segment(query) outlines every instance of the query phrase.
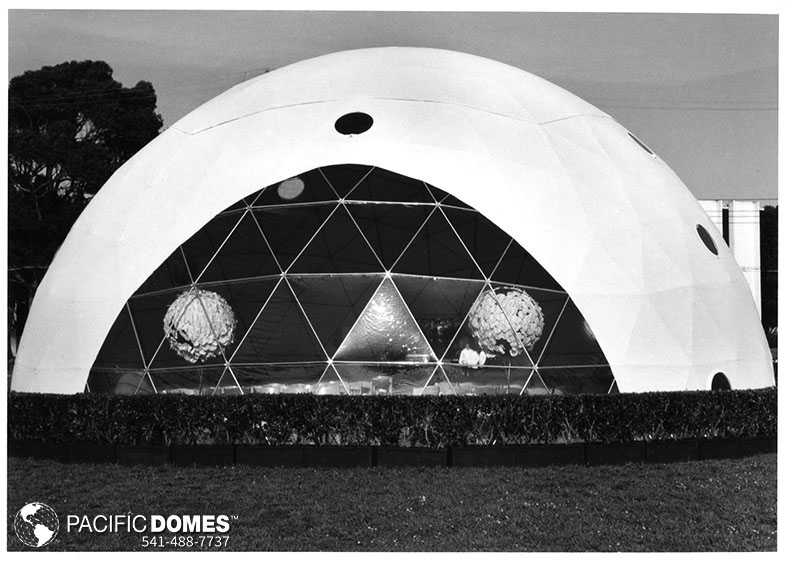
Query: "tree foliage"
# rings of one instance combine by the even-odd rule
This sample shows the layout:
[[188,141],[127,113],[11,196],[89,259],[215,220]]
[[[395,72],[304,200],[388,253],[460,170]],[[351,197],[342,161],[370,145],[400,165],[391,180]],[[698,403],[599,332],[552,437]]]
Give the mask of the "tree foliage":
[[20,322],[19,304],[29,301],[46,268],[80,212],[116,169],[158,134],[163,119],[156,112],[156,94],[151,83],[142,81],[129,89],[113,79],[111,66],[101,61],[73,61],[26,72],[12,79],[9,85],[9,153],[8,157],[9,221],[9,320]]

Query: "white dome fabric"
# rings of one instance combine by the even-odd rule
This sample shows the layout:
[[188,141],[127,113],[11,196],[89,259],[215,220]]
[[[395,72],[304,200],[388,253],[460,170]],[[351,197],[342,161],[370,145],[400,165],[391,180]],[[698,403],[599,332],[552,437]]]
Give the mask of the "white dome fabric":
[[[735,389],[773,386],[771,357],[748,287],[725,242],[685,186],[660,159],[646,151],[607,115],[569,93],[524,71],[474,56],[430,49],[387,48],[342,52],[301,62],[250,80],[208,102],[168,129],[116,172],[77,220],[38,290],[21,341],[11,384],[15,392],[82,393],[98,351],[125,302],[172,251],[228,206],[263,187],[322,166],[359,162],[434,184],[477,209],[523,246],[566,290],[587,321],[607,359],[621,392],[709,389],[715,373],[724,373]],[[353,112],[365,112],[373,118],[373,127],[361,135],[341,135],[333,128],[338,117]],[[718,255],[708,250],[696,230],[700,224],[714,237]]]

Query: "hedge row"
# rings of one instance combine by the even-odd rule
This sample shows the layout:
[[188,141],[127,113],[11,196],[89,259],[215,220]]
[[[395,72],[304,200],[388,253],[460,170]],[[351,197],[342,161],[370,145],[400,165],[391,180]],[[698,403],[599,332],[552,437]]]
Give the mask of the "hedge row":
[[523,444],[589,442],[617,443],[638,440],[732,437],[750,438],[775,436],[777,431],[777,394],[775,389],[752,391],[714,392],[689,392],[572,396],[358,397],[298,395],[250,395],[239,397],[158,396],[40,395],[10,393],[9,399],[9,440],[39,440],[54,443],[86,442],[123,445],[154,443],[175,444],[248,444],[391,445],[436,447],[481,444]]

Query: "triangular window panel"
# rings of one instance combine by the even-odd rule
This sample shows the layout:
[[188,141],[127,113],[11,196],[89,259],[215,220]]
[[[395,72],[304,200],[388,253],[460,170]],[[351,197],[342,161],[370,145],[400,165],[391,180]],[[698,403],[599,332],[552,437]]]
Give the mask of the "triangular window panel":
[[416,233],[434,207],[428,206],[418,206],[367,204],[348,204],[347,208],[352,215],[367,239],[381,260],[386,269],[390,268]]
[[[294,394],[305,393],[313,393],[328,366],[326,362],[286,365],[234,366],[233,370],[237,380],[245,393],[273,394],[288,393]],[[339,381],[333,374],[329,380]]]
[[457,280],[394,275],[393,280],[437,356],[441,356],[445,351],[465,319],[468,312],[484,286],[484,281]]
[[570,300],[563,312],[542,356],[538,361],[540,366],[580,366],[603,365],[608,363],[591,329],[574,303]]
[[442,209],[469,251],[478,263],[485,275],[490,275],[506,249],[510,239],[506,233],[481,214],[477,212],[454,209]]
[[371,166],[354,164],[345,164],[325,167],[321,168],[321,171],[327,180],[340,197],[344,197],[349,193],[370,173],[375,169]]
[[189,285],[192,281],[180,248],[177,248],[149,277],[135,293],[140,294],[182,286]]
[[155,370],[149,373],[158,394],[179,394],[202,395],[211,395],[225,369],[222,365],[205,367],[183,370]]
[[94,363],[94,367],[111,368],[122,368],[143,369],[144,365],[137,339],[135,335],[134,328],[126,307],[123,307],[107,335]]
[[613,376],[609,367],[589,367],[587,368],[540,368],[539,372],[546,386],[551,394],[607,394],[613,380]]
[[220,379],[217,383],[215,388],[212,390],[212,394],[217,395],[239,395],[243,393],[239,385],[238,386],[234,376],[235,376],[229,368],[225,368]]
[[182,246],[190,271],[195,279],[201,273],[223,243],[237,223],[241,220],[243,212],[239,211],[216,216],[185,242]]
[[431,193],[423,182],[381,169],[375,169],[353,190],[345,198],[349,200],[387,202],[412,202],[435,203]]
[[335,359],[344,361],[425,363],[436,360],[430,346],[406,306],[402,298],[390,279],[385,279],[377,290],[336,352]]
[[129,300],[133,316],[140,325],[139,332],[147,359],[153,348],[156,353],[148,366],[153,369],[192,367],[204,367],[210,365],[222,365],[233,350],[239,335],[237,331],[238,316],[220,293],[211,289],[201,288]]
[[312,202],[338,201],[339,198],[318,170],[313,170],[268,186],[253,201],[252,205],[256,207],[263,206],[297,204]]
[[280,270],[251,213],[246,213],[242,220],[233,231],[197,281],[204,282],[245,278],[268,275],[280,274]]
[[327,359],[321,347],[286,282],[282,281],[277,287],[232,358],[232,364],[249,363],[301,362]]
[[543,381],[538,371],[534,371],[529,377],[522,389],[520,394],[525,395],[548,395],[550,392]]
[[451,344],[444,358],[445,362],[477,369],[487,366],[534,366],[527,350],[538,336],[539,329],[536,325],[536,311],[526,307],[522,299],[511,292],[505,293],[486,289],[479,296],[471,308],[469,315]]
[[525,336],[523,340],[528,353],[537,361],[551,335],[563,309],[571,303],[567,303],[568,298],[567,294],[558,292],[501,285],[492,286],[501,301],[514,330]]
[[393,267],[394,272],[433,276],[481,279],[481,273],[444,216],[436,209],[431,215],[418,234],[410,244]]
[[422,366],[396,365],[392,366],[336,363],[335,366],[351,395],[420,395],[436,367],[431,365]]
[[373,252],[349,215],[341,205],[335,211],[304,250],[300,256],[289,270],[290,273],[313,272],[328,272],[341,273],[364,272],[379,272],[383,269]]
[[420,393],[416,391],[415,394],[430,396],[445,395],[456,395],[456,385],[450,381],[442,367],[438,366],[427,383],[424,386]]
[[254,213],[260,227],[270,244],[281,267],[285,270],[314,235],[336,206],[337,204],[282,208],[268,208],[256,209]]
[[90,393],[95,394],[118,395],[132,395],[138,393],[151,393],[151,389],[146,378],[144,371],[140,370],[128,371],[108,371],[101,368],[93,368],[90,373],[87,385]]
[[561,290],[561,286],[556,281],[536,260],[515,241],[512,241],[499,264],[491,276],[493,281],[516,284],[546,289]]
[[321,276],[290,276],[289,280],[305,312],[323,344],[328,354],[332,356],[361,313],[382,280],[382,275],[326,275]]
[[235,325],[233,342],[225,349],[226,357],[230,357],[232,353],[243,339],[255,318],[272,293],[278,281],[277,279],[266,279],[262,280],[252,280],[232,283],[200,285],[201,289],[215,293],[223,298],[230,307],[234,317]]
[[486,366],[475,368],[460,365],[444,364],[444,370],[458,395],[509,394],[518,395],[533,371],[532,367],[508,366]]

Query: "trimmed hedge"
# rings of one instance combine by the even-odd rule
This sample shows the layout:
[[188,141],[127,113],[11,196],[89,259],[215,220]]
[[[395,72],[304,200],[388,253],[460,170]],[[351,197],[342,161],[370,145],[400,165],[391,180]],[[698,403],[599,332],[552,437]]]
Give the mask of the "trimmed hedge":
[[755,391],[654,393],[602,395],[528,396],[355,397],[299,395],[262,395],[202,397],[173,395],[131,396],[10,394],[8,402],[8,440],[34,440],[65,444],[82,442],[123,445],[153,444],[386,445],[437,447],[468,445],[568,443],[579,442],[617,443],[695,438],[752,438],[777,436],[777,393],[775,388]]

